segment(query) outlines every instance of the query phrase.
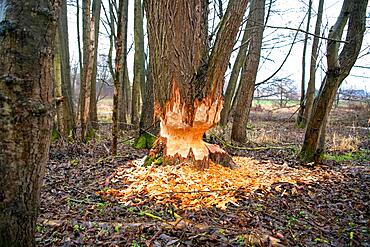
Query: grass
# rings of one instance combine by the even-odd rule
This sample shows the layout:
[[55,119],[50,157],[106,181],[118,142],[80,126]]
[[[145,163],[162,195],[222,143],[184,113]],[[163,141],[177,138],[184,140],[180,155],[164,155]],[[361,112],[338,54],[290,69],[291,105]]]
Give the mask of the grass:
[[370,149],[363,149],[365,150],[361,150],[354,152],[349,152],[341,154],[324,154],[323,157],[324,159],[329,160],[333,160],[339,163],[341,162],[350,161],[355,161],[353,160],[362,161],[370,161]]

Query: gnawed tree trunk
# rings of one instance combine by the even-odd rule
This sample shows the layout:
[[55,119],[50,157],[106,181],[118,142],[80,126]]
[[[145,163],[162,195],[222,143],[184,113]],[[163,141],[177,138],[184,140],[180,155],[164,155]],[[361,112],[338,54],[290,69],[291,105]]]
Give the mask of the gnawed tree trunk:
[[[353,1],[345,0],[342,7],[341,12],[334,26],[330,29],[327,50],[327,65],[328,69],[325,82],[322,86],[307,126],[304,142],[300,154],[302,160],[309,162],[314,161],[319,159],[323,151],[323,146],[324,140],[320,143],[320,139],[325,140],[326,126],[331,108],[335,99],[336,92],[344,79],[349,75],[350,71],[355,63],[361,48],[363,38],[365,30],[366,18],[366,8],[368,1],[364,0]],[[348,29],[346,37],[346,41],[340,54],[338,56],[340,43],[336,40],[340,40],[347,22],[348,19]]]
[[309,1],[308,10],[308,16],[307,20],[306,31],[304,41],[303,51],[302,60],[302,70],[301,87],[300,106],[296,122],[297,126],[303,126],[303,116],[305,108],[306,93],[305,88],[306,82],[305,84],[306,72],[306,55],[308,38],[308,34],[310,26],[311,17],[312,9],[312,0]]
[[90,95],[91,95],[90,100],[89,110],[91,125],[94,129],[98,128],[97,106],[96,88],[97,80],[97,66],[98,48],[98,44],[100,25],[101,0],[93,0],[92,9],[92,15],[94,19],[91,21],[94,21],[94,45],[93,64],[92,69]]
[[223,108],[221,112],[221,117],[220,124],[224,126],[226,126],[228,121],[229,115],[231,108],[233,99],[236,94],[236,89],[237,83],[240,73],[240,71],[244,63],[246,57],[249,44],[250,32],[246,27],[244,31],[240,47],[236,58],[234,63],[230,77],[224,97],[224,103]]
[[306,96],[306,100],[303,117],[302,122],[302,126],[305,127],[311,114],[312,109],[314,101],[315,93],[315,88],[317,60],[318,56],[319,38],[321,28],[322,18],[323,12],[324,0],[320,0],[318,9],[316,22],[315,27],[315,37],[313,37],[310,66],[310,77],[307,88]]
[[[230,0],[225,14],[221,22],[214,46],[208,59],[207,25],[208,1],[191,1],[181,0],[177,1],[153,0],[146,0],[146,9],[148,24],[148,37],[150,49],[150,63],[152,67],[152,72],[154,85],[155,113],[160,119],[160,136],[156,146],[163,146],[163,163],[174,164],[182,162],[193,162],[197,168],[209,167],[210,153],[214,148],[208,148],[202,139],[203,133],[219,121],[222,107],[222,99],[223,79],[230,57],[235,39],[247,5],[248,0]],[[153,151],[148,157],[153,157]]]
[[[116,55],[115,61],[114,82],[113,109],[112,118],[112,138],[113,136],[112,143],[112,154],[115,155],[117,154],[118,134],[118,117],[119,95],[121,91],[122,81],[122,70],[127,69],[123,66],[125,63],[126,57],[126,53],[122,51],[124,44],[124,40],[127,34],[127,20],[125,17],[125,13],[127,12],[128,2],[127,0],[119,0],[118,15],[117,33],[116,44]],[[118,54],[124,54],[122,56]]]
[[35,246],[34,236],[40,201],[40,191],[48,157],[50,141],[50,132],[53,113],[52,86],[53,51],[60,1],[30,0],[19,1],[15,0],[0,1],[0,122],[0,246],[17,246],[21,247]]
[[251,16],[248,21],[247,26],[247,30],[250,30],[250,42],[248,54],[243,67],[240,82],[240,92],[237,96],[237,99],[231,136],[232,140],[244,142],[246,138],[246,131],[249,114],[252,103],[256,79],[259,64],[262,42],[264,28],[263,24],[265,11],[265,0],[253,0],[251,4]]

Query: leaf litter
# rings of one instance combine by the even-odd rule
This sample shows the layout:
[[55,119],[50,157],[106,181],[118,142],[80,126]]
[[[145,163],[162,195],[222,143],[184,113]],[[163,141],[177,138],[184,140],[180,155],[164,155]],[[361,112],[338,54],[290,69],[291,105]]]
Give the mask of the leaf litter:
[[282,183],[289,183],[296,186],[315,182],[325,177],[335,176],[341,178],[341,174],[333,171],[321,171],[304,168],[298,169],[287,166],[289,165],[278,166],[270,162],[261,162],[252,158],[242,157],[234,157],[234,160],[239,168],[233,169],[217,164],[211,163],[209,168],[204,170],[197,170],[188,164],[181,164],[174,166],[152,166],[148,168],[142,167],[143,159],[130,162],[128,166],[122,166],[117,169],[115,176],[111,178],[112,188],[107,188],[97,193],[105,198],[113,197],[125,205],[128,206],[140,205],[151,200],[159,204],[172,204],[181,209],[197,209],[203,207],[216,207],[225,210],[230,203],[235,206],[239,206],[238,202],[241,193],[246,194],[252,193],[259,189],[270,190],[273,184]]

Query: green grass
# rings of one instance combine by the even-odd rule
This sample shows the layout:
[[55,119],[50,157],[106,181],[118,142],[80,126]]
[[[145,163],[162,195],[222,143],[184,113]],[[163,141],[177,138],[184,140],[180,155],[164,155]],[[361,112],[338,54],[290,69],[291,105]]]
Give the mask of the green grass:
[[323,157],[324,159],[329,160],[333,160],[339,163],[342,162],[358,160],[359,161],[370,161],[370,151],[369,149],[365,149],[355,152],[349,152],[341,154],[324,154]]

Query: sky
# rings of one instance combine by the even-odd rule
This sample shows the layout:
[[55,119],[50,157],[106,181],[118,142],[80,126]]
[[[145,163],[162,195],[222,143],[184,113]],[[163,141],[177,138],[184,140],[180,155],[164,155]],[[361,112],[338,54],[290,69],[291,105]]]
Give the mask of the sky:
[[[257,77],[257,82],[261,81],[267,78],[276,71],[284,59],[289,49],[295,33],[295,31],[267,27],[264,32],[264,41],[262,53],[262,57],[268,57],[267,60],[261,58],[260,65]],[[276,0],[272,7],[272,12],[267,25],[294,28],[298,28],[303,19],[304,19],[301,29],[306,29],[306,14],[308,7],[308,0]],[[361,51],[359,58],[350,74],[345,80],[342,85],[342,89],[362,89],[370,91],[370,5],[367,8],[367,27]],[[303,40],[304,34],[300,33],[297,39],[298,41],[293,47],[291,54],[282,68],[275,77],[278,78],[289,78],[297,88],[298,93],[300,91],[302,67]],[[340,10],[343,0],[325,0],[322,31],[326,37],[329,29],[335,22]],[[76,14],[76,6],[68,5],[69,33],[69,39],[72,64],[76,63],[78,58],[77,41]],[[326,41],[322,39],[319,56],[320,64],[316,76],[317,80],[316,87],[319,88],[320,82],[325,75],[326,63],[325,55]],[[109,47],[109,38],[103,26],[101,24],[99,43],[99,54],[107,54]],[[133,20],[133,0],[129,0],[128,37],[128,48],[133,44],[133,29],[134,25]],[[310,32],[314,33],[317,11],[318,0],[313,0],[313,10],[311,19]],[[306,66],[306,82],[307,84],[310,61],[312,38],[311,36],[308,42]],[[128,55],[129,76],[132,78],[134,49],[133,46]],[[231,63],[233,62],[238,52],[234,51],[231,57]],[[226,83],[229,76],[231,68],[226,72]],[[107,0],[102,0],[107,8]],[[224,8],[226,8],[227,0],[224,0]],[[237,48],[241,43],[236,43]],[[346,37],[344,31],[343,39]],[[102,16],[104,16],[103,9]]]

